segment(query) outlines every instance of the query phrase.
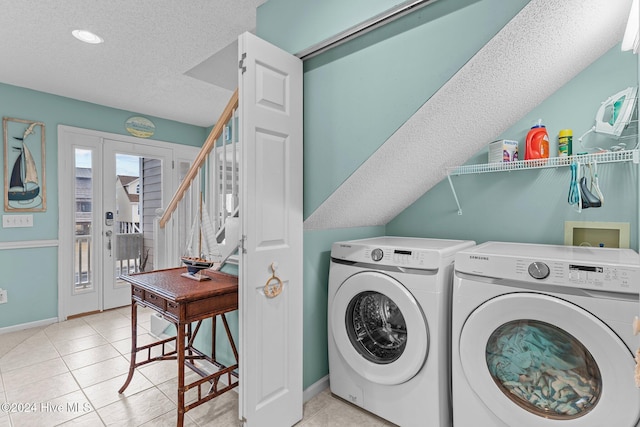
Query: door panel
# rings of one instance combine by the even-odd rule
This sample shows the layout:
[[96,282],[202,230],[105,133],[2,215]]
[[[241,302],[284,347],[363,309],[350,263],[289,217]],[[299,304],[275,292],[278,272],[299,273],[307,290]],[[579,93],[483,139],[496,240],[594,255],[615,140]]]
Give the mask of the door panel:
[[288,152],[288,140],[285,136],[268,134],[262,131],[256,131],[256,176],[263,177],[256,182],[256,192],[262,200],[256,207],[260,210],[258,214],[261,224],[257,231],[261,234],[256,237],[256,247],[261,248],[267,248],[282,245],[287,245],[287,227],[289,214],[288,205],[286,169],[273,166],[286,164]]
[[[242,62],[239,78],[239,95],[241,158],[241,195],[240,214],[244,243],[240,263],[240,416],[250,426],[293,425],[302,418],[302,201],[302,61],[246,32],[239,38],[239,56]],[[268,284],[281,284],[281,292],[274,296]]]

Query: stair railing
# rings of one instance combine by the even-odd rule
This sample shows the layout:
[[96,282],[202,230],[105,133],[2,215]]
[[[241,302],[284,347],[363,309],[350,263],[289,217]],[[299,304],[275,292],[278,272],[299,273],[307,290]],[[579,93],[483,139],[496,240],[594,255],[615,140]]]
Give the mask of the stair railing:
[[205,163],[216,146],[216,142],[221,136],[228,122],[233,122],[234,113],[238,106],[238,89],[232,95],[227,105],[204,143],[202,148],[190,168],[165,210],[159,221],[160,228],[164,228],[192,183]]
[[[199,153],[185,174],[178,188],[165,209],[159,209],[154,224],[155,255],[159,266],[174,267],[179,260],[175,255],[175,248],[181,248],[186,244],[188,231],[197,209],[193,203],[195,196],[192,192],[201,190],[219,244],[226,243],[218,248],[221,253],[230,251],[238,245],[233,241],[225,241],[228,226],[231,233],[237,233],[237,218],[228,221],[228,217],[237,217],[239,210],[239,150],[237,124],[238,92],[237,89],[232,95],[224,110],[205,141]],[[173,233],[167,233],[165,227],[177,210],[180,225],[175,224]],[[234,262],[233,256],[229,262]]]

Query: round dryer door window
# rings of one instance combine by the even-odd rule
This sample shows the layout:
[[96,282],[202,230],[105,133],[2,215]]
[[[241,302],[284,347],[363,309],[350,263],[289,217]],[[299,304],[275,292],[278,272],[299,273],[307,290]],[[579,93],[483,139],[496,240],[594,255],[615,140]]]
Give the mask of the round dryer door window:
[[634,367],[633,356],[622,340],[602,321],[577,305],[549,295],[521,292],[496,297],[477,307],[466,320],[459,339],[459,357],[468,383],[487,408],[508,425],[533,426],[632,426],[637,422],[640,412],[640,401],[633,377]]
[[343,282],[334,295],[330,319],[330,327],[339,353],[353,370],[367,380],[375,383],[390,385],[406,382],[417,374],[425,363],[427,357],[429,341],[428,329],[425,317],[418,303],[411,293],[396,279],[380,272],[368,271],[355,274]]

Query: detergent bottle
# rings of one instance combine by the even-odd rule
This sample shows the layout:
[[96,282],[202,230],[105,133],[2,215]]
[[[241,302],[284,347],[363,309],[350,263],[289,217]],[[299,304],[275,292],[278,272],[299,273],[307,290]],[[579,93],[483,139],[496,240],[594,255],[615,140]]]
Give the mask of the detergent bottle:
[[537,123],[529,131],[526,138],[525,160],[538,159],[545,159],[549,157],[549,139],[546,127],[542,124],[542,120],[540,118]]

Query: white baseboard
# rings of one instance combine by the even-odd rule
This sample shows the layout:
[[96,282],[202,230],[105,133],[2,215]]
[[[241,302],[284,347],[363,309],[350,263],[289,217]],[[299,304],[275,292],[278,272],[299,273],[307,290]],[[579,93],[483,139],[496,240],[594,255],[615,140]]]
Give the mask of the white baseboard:
[[329,375],[326,375],[307,388],[303,392],[303,401],[306,402],[310,400],[317,395],[329,387]]
[[31,322],[15,325],[7,327],[0,328],[0,335],[8,333],[22,330],[36,327],[47,326],[51,324],[56,323],[59,321],[57,317],[56,318],[52,318]]

